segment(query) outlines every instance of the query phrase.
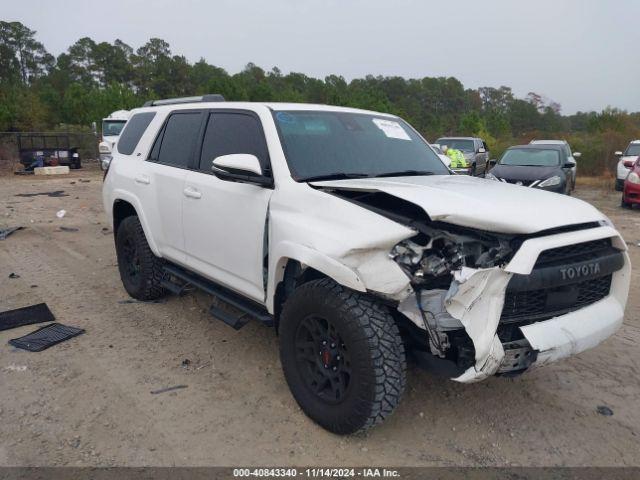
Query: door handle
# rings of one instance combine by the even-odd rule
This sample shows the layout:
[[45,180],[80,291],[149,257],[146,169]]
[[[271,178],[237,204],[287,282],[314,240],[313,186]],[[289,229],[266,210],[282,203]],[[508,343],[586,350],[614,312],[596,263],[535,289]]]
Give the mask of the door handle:
[[191,187],[188,187],[183,190],[183,192],[185,196],[190,198],[199,199],[202,197],[202,193]]
[[147,185],[151,183],[150,181],[150,177],[146,175],[140,175],[134,178],[136,183],[141,184]]

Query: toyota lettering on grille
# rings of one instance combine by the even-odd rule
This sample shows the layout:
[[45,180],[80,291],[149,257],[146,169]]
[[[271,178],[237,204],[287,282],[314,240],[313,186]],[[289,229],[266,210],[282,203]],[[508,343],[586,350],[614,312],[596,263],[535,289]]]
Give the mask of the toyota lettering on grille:
[[588,276],[595,275],[600,273],[600,262],[594,262],[592,263],[586,263],[581,265],[568,267],[559,269],[563,281],[564,280],[568,280],[586,277]]

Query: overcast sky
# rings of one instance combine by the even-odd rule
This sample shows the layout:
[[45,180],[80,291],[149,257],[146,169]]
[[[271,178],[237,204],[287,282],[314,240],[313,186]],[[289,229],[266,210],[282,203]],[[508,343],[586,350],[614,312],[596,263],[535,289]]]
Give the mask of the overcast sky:
[[417,78],[428,76],[455,76],[467,87],[506,85],[512,87],[517,96],[523,97],[532,90],[560,103],[566,115],[578,111],[599,110],[609,105],[632,111],[640,111],[640,0],[519,0],[449,0],[445,1],[383,0],[111,0],[93,1],[71,0],[0,0],[0,18],[9,21],[18,20],[37,31],[37,38],[55,55],[64,51],[79,38],[88,36],[95,40],[113,42],[117,37],[136,49],[151,37],[159,37],[169,42],[173,52],[194,61],[202,57],[234,74],[250,61],[268,70],[277,65],[283,72],[295,71],[322,78],[331,73],[342,75],[348,80],[368,74],[393,75]]

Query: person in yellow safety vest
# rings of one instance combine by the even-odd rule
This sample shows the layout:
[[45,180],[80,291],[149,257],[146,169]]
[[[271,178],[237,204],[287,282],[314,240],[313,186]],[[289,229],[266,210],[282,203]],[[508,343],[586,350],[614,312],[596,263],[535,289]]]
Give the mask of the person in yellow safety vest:
[[445,145],[443,148],[444,153],[451,158],[451,162],[450,167],[451,169],[462,168],[468,168],[468,164],[462,152],[459,150],[452,148],[447,148]]

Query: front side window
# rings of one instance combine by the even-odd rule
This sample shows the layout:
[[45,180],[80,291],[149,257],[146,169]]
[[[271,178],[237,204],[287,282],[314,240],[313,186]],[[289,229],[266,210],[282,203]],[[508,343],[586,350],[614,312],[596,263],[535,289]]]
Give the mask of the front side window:
[[269,171],[269,160],[266,142],[259,120],[255,117],[249,114],[230,112],[216,112],[209,116],[203,142],[199,165],[200,171],[211,172],[212,163],[214,159],[220,156],[232,154],[251,154],[257,157],[264,172]]
[[501,165],[524,166],[560,166],[560,153],[558,150],[530,149],[511,149],[506,151],[499,162]]
[[126,123],[126,120],[104,120],[102,124],[102,133],[103,137],[106,136],[116,136],[120,135]]
[[414,175],[449,174],[448,170],[437,155],[419,135],[401,119],[379,115],[358,113],[329,111],[294,111],[275,111],[273,115],[292,176],[296,181],[305,181],[327,179]]
[[201,124],[202,116],[201,112],[190,112],[188,113],[175,113],[170,116],[161,135],[160,143],[154,146],[151,157],[160,163],[168,165],[186,168],[188,166],[193,153]]

